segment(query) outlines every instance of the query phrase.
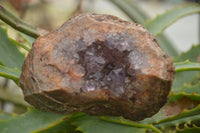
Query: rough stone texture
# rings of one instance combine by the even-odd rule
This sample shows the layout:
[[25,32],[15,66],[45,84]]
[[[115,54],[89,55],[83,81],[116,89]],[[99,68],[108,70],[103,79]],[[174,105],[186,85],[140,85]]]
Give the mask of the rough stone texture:
[[138,24],[131,22],[124,21],[116,17],[109,15],[86,14],[82,14],[73,17],[66,22],[62,27],[55,31],[40,37],[35,41],[31,50],[26,59],[22,69],[22,73],[20,79],[20,85],[25,96],[25,100],[38,109],[63,114],[82,111],[92,115],[103,115],[122,116],[134,120],[141,120],[154,114],[165,104],[171,87],[174,76],[174,66],[172,60],[160,49],[154,36],[148,32],[145,28]]

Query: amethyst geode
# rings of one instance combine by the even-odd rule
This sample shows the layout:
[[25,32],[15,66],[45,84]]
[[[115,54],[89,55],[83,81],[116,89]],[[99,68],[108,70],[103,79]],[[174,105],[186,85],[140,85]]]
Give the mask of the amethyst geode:
[[110,15],[84,14],[80,14],[69,19],[61,28],[46,35],[40,37],[34,42],[33,46],[28,55],[23,66],[20,81],[20,85],[25,96],[25,100],[36,108],[41,110],[65,114],[75,112],[85,112],[91,115],[101,115],[122,116],[134,120],[141,120],[154,114],[165,104],[171,87],[174,76],[174,66],[172,61],[160,48],[154,36],[148,32],[145,28],[138,24],[125,21]]

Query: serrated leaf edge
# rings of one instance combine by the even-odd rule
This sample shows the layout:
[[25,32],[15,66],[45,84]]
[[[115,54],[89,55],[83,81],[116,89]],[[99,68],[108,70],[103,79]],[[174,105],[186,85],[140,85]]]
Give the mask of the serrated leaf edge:
[[[161,31],[157,33],[152,33],[156,36],[157,36],[161,34],[165,29],[175,22],[181,18],[182,18],[189,15],[200,12],[198,11],[193,11],[193,12],[186,14],[180,16],[166,25]],[[179,6],[175,7],[170,10],[168,10],[163,13],[159,15],[157,13],[156,17],[149,21],[148,20],[148,24],[147,22],[144,26],[145,27],[148,29],[148,27],[149,23],[153,22],[154,21],[160,17],[162,15],[167,13],[167,12],[179,9],[187,7],[189,5],[185,5],[183,6]],[[190,6],[198,7],[198,5],[196,4],[190,4]]]

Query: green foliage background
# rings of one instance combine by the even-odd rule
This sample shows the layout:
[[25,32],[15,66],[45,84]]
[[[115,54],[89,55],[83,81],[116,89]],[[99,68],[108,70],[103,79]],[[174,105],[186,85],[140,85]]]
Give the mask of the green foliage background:
[[[177,7],[162,14],[151,20],[146,21],[148,18],[145,13],[140,10],[134,3],[128,0],[120,1],[122,0],[109,0],[122,10],[132,20],[145,26],[150,32],[156,36],[162,49],[173,59],[176,69],[176,74],[172,89],[170,94],[168,103],[155,115],[142,121],[136,122],[125,119],[122,117],[100,116],[88,116],[87,114],[81,113],[62,115],[44,112],[31,108],[29,108],[27,112],[21,115],[0,113],[0,133],[27,133],[31,132],[38,133],[102,133],[132,133],[158,132],[156,133],[167,132],[188,133],[190,132],[195,133],[200,132],[200,63],[197,62],[197,59],[200,55],[200,43],[194,46],[186,52],[179,55],[171,42],[161,32],[177,20],[185,16],[196,13],[200,13],[200,5],[186,5],[179,7]],[[19,35],[25,39],[26,44],[21,43],[8,37],[6,29],[0,26],[0,76],[13,80],[17,85],[21,71],[21,67],[26,56],[18,49],[22,48],[28,51],[35,38],[40,35],[37,32],[35,27],[28,25],[24,22],[10,13],[5,8],[1,7],[0,10],[0,19],[14,28]],[[17,28],[11,24],[14,22],[19,23],[20,27]],[[176,112],[170,115],[169,111]]]

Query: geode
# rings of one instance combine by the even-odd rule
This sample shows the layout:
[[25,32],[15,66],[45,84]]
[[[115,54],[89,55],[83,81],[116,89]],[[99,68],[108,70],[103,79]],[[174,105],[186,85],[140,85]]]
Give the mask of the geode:
[[36,108],[40,110],[64,114],[76,112],[84,112],[90,115],[101,115],[122,116],[129,119],[138,121],[157,113],[161,107],[165,104],[171,87],[174,76],[174,66],[172,61],[159,47],[155,37],[151,34],[141,25],[131,22],[125,21],[110,15],[86,14],[80,14],[71,18],[63,25],[59,29],[48,34],[40,37],[35,41],[26,59],[22,69],[22,73],[20,78],[20,82],[26,101]]

